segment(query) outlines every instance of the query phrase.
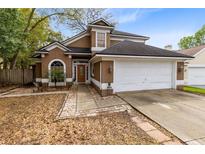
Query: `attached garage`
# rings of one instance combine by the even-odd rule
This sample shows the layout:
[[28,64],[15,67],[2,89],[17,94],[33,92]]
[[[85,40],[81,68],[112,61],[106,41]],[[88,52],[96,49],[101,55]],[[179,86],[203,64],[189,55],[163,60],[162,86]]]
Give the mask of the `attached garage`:
[[205,85],[205,67],[188,67],[188,85]]
[[[101,77],[99,81],[92,81],[96,86],[100,92],[104,94],[128,91],[146,90],[163,89],[175,89],[177,85],[184,84],[184,75],[183,71],[184,65],[184,61],[188,59],[192,59],[193,57],[182,54],[168,50],[163,49],[147,45],[147,44],[125,40],[110,47],[100,52],[97,52],[93,58],[89,61],[92,63],[100,62],[100,75]],[[107,65],[107,69],[102,66],[103,61],[113,61],[112,64]],[[103,80],[108,75],[113,76],[113,80]],[[176,65],[180,63],[182,65]],[[178,73],[182,73],[181,75]]]
[[114,79],[113,88],[114,92],[130,91],[139,90],[160,89],[166,89],[173,88],[173,67],[175,67],[174,62],[168,61],[163,61],[143,60],[115,60],[114,72]]

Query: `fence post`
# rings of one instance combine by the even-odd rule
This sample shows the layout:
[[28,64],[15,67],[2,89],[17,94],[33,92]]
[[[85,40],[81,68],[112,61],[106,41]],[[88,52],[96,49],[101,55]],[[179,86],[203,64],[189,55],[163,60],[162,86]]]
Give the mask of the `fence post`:
[[23,87],[24,85],[24,81],[25,83],[24,78],[24,68],[22,69],[23,75]]

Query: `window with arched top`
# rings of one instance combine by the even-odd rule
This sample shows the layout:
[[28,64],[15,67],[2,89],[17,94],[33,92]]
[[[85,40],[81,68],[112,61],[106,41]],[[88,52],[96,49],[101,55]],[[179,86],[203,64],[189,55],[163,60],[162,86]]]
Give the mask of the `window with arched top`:
[[64,65],[61,61],[55,60],[57,61],[53,61],[50,65],[50,81],[52,82],[56,82],[54,83],[59,82],[64,82],[65,80],[65,69],[64,71],[65,67]]

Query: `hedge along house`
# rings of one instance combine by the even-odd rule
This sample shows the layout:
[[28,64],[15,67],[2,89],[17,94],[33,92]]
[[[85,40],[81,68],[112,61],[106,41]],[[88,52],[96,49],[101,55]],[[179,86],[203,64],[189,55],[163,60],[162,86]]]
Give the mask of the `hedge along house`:
[[87,30],[61,42],[54,42],[36,51],[33,57],[36,61],[36,65],[35,69],[36,75],[36,82],[42,83],[42,86],[54,86],[54,80],[51,73],[56,70],[61,71],[61,77],[57,81],[57,86],[64,86],[67,84],[92,84],[97,90],[103,96],[118,92],[139,90],[158,89],[168,89],[173,88],[175,89],[178,84],[183,84],[184,81],[183,76],[184,71],[183,70],[184,61],[193,58],[190,56],[167,50],[151,46],[145,44],[149,37],[129,33],[115,30],[115,27],[107,21],[103,19],[99,19],[87,25]]

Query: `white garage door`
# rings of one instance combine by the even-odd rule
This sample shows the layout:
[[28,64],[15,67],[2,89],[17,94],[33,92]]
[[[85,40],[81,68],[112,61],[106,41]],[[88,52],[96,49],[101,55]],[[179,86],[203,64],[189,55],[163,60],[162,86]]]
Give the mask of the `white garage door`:
[[167,89],[172,87],[172,66],[173,66],[171,62],[152,62],[148,61],[146,62],[132,61],[128,61],[130,60],[124,61],[116,60],[115,63],[115,72],[114,83],[113,87],[115,92],[128,91],[140,90],[157,89]]
[[205,67],[189,67],[188,70],[188,84],[191,85],[205,85]]

